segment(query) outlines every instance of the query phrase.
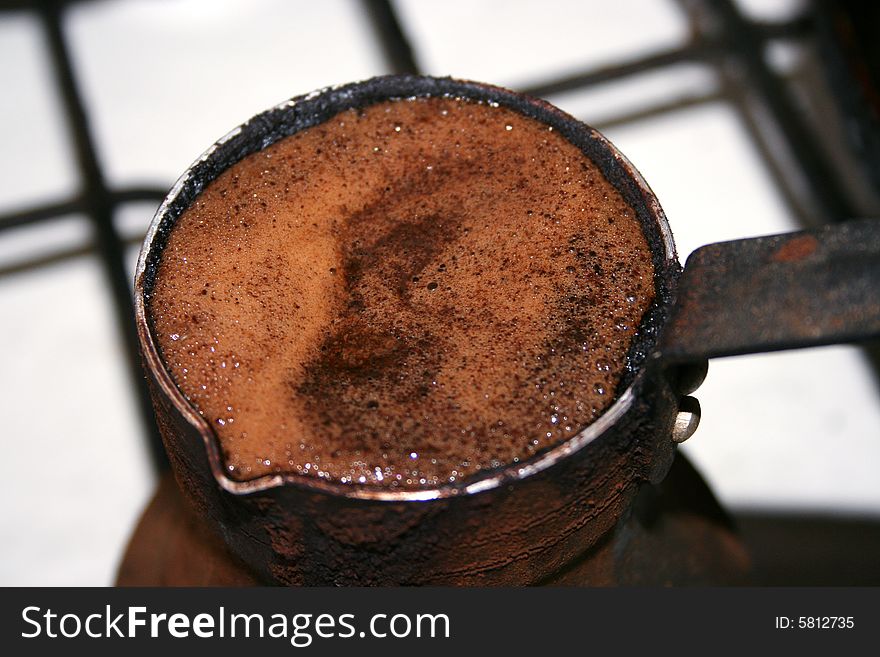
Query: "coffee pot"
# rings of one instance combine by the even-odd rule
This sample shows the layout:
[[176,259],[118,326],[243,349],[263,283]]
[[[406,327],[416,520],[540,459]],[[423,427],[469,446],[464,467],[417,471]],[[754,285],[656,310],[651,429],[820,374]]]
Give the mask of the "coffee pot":
[[[349,585],[720,584],[748,582],[748,558],[731,525],[705,485],[675,449],[695,431],[701,411],[691,394],[704,379],[708,358],[866,339],[880,335],[880,229],[873,221],[858,221],[812,231],[708,245],[695,251],[681,270],[668,221],[649,186],[625,157],[599,133],[543,101],[481,83],[417,76],[387,76],[300,96],[256,116],[216,143],[178,180],[152,220],[137,267],[135,293],[137,330],[156,415],[177,483],[199,519],[217,530],[228,550],[256,582],[290,585]],[[653,254],[656,300],[645,316],[630,351],[630,363],[611,406],[599,418],[571,438],[528,459],[452,483],[406,490],[333,482],[281,472],[241,482],[228,477],[215,434],[177,388],[159,354],[147,309],[162,252],[174,223],[205,186],[232,164],[280,139],[318,124],[342,111],[394,98],[447,95],[501,105],[552,127],[588,156],[635,211]]]

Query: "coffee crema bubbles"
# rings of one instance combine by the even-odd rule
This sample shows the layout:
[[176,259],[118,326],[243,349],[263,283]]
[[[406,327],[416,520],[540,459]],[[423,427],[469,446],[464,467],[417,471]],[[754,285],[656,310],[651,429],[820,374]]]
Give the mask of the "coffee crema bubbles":
[[551,127],[501,106],[457,98],[436,97],[386,101],[358,110],[349,110],[242,159],[212,182],[177,220],[163,252],[147,309],[162,358],[182,394],[217,434],[230,478],[242,481],[273,473],[293,473],[344,483],[415,489],[459,482],[487,470],[522,461],[581,432],[613,402],[633,338],[655,294],[651,252],[635,213],[589,158]]

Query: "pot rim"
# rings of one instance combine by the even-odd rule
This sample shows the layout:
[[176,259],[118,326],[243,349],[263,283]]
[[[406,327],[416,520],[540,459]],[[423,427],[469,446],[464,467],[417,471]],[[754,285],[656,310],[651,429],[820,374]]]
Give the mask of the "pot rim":
[[[641,364],[627,387],[597,419],[572,437],[525,460],[471,476],[459,482],[409,489],[379,487],[371,484],[344,483],[293,473],[268,474],[244,481],[234,480],[227,475],[218,438],[209,424],[186,399],[163,362],[148,317],[147,304],[150,264],[164,248],[160,235],[167,220],[173,224],[191,201],[178,208],[181,194],[192,193],[194,198],[224,170],[234,163],[284,137],[322,122],[350,107],[362,107],[389,99],[407,97],[451,96],[498,103],[546,124],[565,127],[563,134],[590,157],[569,135],[573,135],[605,151],[621,169],[645,205],[648,218],[656,224],[658,239],[649,241],[652,251],[661,248],[662,271],[657,269],[657,255],[654,251],[656,303],[667,307],[671,301],[658,290],[658,280],[679,265],[672,234],[663,210],[648,184],[627,158],[599,132],[545,101],[492,85],[459,79],[409,75],[392,75],[328,87],[289,99],[257,115],[233,129],[207,149],[175,182],[152,219],[139,255],[135,276],[135,319],[145,365],[164,395],[202,438],[213,477],[223,490],[235,495],[246,495],[283,487],[292,487],[349,498],[392,502],[433,500],[479,493],[536,475],[592,444],[625,415],[633,405],[646,369],[647,359]],[[221,149],[249,130],[264,130],[276,127],[279,120],[304,113],[326,110],[329,103],[334,103],[332,113],[308,125],[290,127],[290,131],[271,135],[271,140],[238,154],[234,161],[217,169],[209,169],[206,181],[202,169],[221,157]],[[379,88],[378,96],[368,94],[365,102],[344,103],[371,86]],[[197,178],[194,191],[186,188]],[[668,286],[675,281],[660,281],[659,285]],[[596,162],[607,178],[607,168]],[[400,93],[387,93],[386,87]],[[650,349],[656,349],[656,338]]]

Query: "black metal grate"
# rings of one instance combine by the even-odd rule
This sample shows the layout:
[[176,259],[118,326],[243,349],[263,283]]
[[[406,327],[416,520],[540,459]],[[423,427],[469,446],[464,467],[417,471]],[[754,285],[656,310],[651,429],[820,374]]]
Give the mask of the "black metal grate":
[[[538,81],[520,90],[540,97],[582,89],[685,62],[710,64],[723,82],[721,94],[737,110],[776,177],[794,214],[806,224],[835,222],[857,215],[856,204],[824,151],[820,136],[805,118],[782,78],[767,64],[766,47],[772,40],[808,38],[816,30],[810,13],[772,25],[746,19],[731,0],[695,0],[681,3],[691,22],[691,38],[681,46],[602,68],[588,68],[577,74]],[[88,248],[72,248],[0,268],[0,276],[91,253],[98,255],[112,293],[118,330],[126,347],[131,383],[137,390],[139,404],[157,469],[167,466],[141,370],[133,319],[133,304],[124,259],[124,248],[141,240],[125,240],[113,223],[114,212],[122,205],[134,201],[161,201],[166,189],[133,187],[114,190],[107,185],[94,144],[89,115],[82,100],[63,25],[64,13],[73,0],[43,0],[36,2],[0,0],[0,11],[29,11],[39,17],[48,47],[54,75],[83,181],[79,193],[64,201],[0,214],[0,235],[12,228],[41,223],[72,213],[85,214],[93,225],[95,238]],[[417,49],[410,43],[390,0],[363,0],[389,70],[398,73],[419,73]],[[764,106],[797,169],[797,173],[813,193],[809,211],[780,167],[748,103],[755,98]],[[615,124],[718,99],[719,94],[681,100],[613,119]]]

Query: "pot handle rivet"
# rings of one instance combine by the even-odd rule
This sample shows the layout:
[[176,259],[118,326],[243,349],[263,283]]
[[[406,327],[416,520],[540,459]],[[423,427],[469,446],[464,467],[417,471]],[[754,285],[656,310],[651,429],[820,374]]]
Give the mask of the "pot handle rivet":
[[689,396],[685,396],[681,400],[672,432],[672,440],[676,443],[682,443],[692,436],[697,429],[699,425],[701,413],[700,405],[697,399]]

